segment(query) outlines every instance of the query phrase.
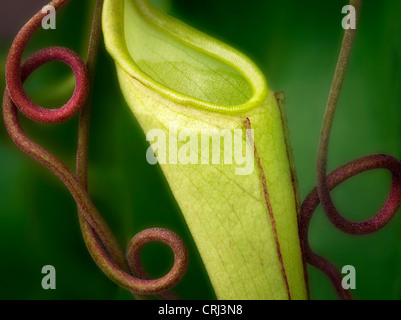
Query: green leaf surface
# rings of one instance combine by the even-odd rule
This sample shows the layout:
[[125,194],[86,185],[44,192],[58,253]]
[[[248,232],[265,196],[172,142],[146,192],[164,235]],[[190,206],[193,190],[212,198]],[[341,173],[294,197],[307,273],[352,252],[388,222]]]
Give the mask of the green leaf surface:
[[[107,49],[115,61],[121,89],[127,102],[146,134],[153,129],[162,130],[168,138],[172,138],[172,123],[176,126],[177,136],[187,137],[178,140],[177,151],[191,151],[190,143],[196,140],[199,147],[201,143],[201,133],[220,139],[220,134],[224,129],[242,141],[242,155],[255,153],[250,174],[238,175],[238,169],[242,167],[236,163],[202,164],[203,154],[195,154],[195,164],[169,163],[161,164],[162,169],[193,236],[218,298],[225,299],[305,299],[307,295],[297,227],[297,191],[294,186],[282,114],[274,93],[268,89],[264,76],[250,60],[238,51],[160,12],[146,1],[134,0],[105,0],[103,27]],[[168,139],[165,154],[158,150],[159,160],[164,156],[169,160],[175,152],[170,145],[172,140]],[[254,130],[254,145],[245,132],[249,127]],[[224,143],[220,143],[220,157],[222,160],[226,149]],[[210,146],[209,155],[213,152]]]

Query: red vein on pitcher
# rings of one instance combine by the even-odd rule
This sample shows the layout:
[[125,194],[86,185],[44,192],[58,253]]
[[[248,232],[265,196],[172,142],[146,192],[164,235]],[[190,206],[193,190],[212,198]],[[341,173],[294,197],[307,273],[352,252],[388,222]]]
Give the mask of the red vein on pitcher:
[[270,198],[266,182],[266,178],[257,149],[257,148],[251,133],[247,130],[251,130],[251,123],[248,117],[244,122],[248,137],[250,142],[253,147],[255,156],[257,160],[258,166],[260,170],[262,179],[263,191],[266,205],[271,223],[275,241],[278,256],[284,281],[285,281],[286,290],[288,295],[288,299],[291,300],[290,288],[289,286],[288,279],[286,273],[283,259],[279,241],[275,218],[274,216],[273,209],[270,202]]

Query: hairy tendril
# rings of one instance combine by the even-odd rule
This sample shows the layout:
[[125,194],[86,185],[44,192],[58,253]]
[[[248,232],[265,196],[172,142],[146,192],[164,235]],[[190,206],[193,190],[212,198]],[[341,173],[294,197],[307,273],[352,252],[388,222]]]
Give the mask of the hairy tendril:
[[[342,278],[339,272],[330,262],[313,252],[309,244],[308,235],[309,225],[313,214],[320,202],[329,220],[340,230],[351,235],[366,235],[377,231],[385,226],[394,216],[400,206],[401,200],[401,163],[393,157],[385,155],[371,155],[351,162],[337,169],[327,176],[327,164],[329,140],[333,121],[341,90],[355,37],[356,29],[349,29],[345,32],[332,86],[330,92],[326,109],[321,133],[317,163],[317,187],[307,196],[302,205],[299,221],[300,238],[302,242],[302,249],[306,262],[323,271],[330,279],[339,297],[344,300],[352,299],[351,294],[341,286]],[[353,222],[346,219],[338,212],[330,195],[330,190],[350,178],[360,173],[376,169],[387,169],[392,175],[391,190],[385,203],[379,212],[369,220],[362,222]],[[350,4],[355,7],[358,21],[362,4],[362,0],[351,0]]]
[[[87,192],[87,159],[89,123],[89,100],[101,30],[101,15],[103,0],[97,0],[94,15],[87,61],[86,65],[77,54],[67,48],[53,47],[41,50],[32,55],[21,64],[22,55],[27,44],[34,32],[38,29],[45,14],[40,11],[23,27],[16,37],[11,47],[6,64],[6,79],[7,87],[4,94],[3,103],[3,113],[5,125],[11,137],[18,147],[23,151],[57,175],[67,187],[77,204],[82,234],[89,251],[93,258],[100,268],[109,278],[122,287],[130,291],[137,298],[145,298],[141,295],[154,294],[163,299],[178,299],[179,297],[169,290],[179,282],[186,271],[188,260],[186,247],[180,238],[174,233],[165,229],[156,228],[148,229],[139,233],[133,238],[128,246],[126,257],[108,226],[92,202]],[[80,116],[77,161],[77,174],[73,173],[65,164],[49,152],[34,142],[25,134],[20,125],[18,117],[17,109],[30,119],[43,124],[52,124],[64,122],[70,119],[80,111]],[[40,107],[30,100],[23,88],[23,83],[33,71],[42,65],[51,61],[60,61],[66,63],[72,69],[76,81],[75,90],[69,101],[59,109],[48,109]],[[174,264],[172,268],[165,276],[158,279],[150,279],[140,262],[140,252],[144,245],[153,241],[166,243],[174,253]],[[71,0],[54,0],[50,3],[57,11]]]

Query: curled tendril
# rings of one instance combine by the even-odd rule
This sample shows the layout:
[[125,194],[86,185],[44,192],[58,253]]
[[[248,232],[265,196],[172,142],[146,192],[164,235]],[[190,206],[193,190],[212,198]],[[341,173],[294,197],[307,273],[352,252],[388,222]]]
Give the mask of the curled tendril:
[[[334,265],[325,259],[314,253],[310,247],[308,237],[309,224],[313,214],[320,202],[329,220],[340,230],[351,235],[366,235],[377,231],[385,226],[394,216],[400,206],[401,200],[401,162],[391,156],[383,155],[372,155],[351,162],[339,168],[327,176],[327,164],[329,140],[334,116],[355,37],[355,29],[350,29],[345,31],[342,47],[338,61],[332,86],[330,92],[322,129],[317,162],[317,187],[307,196],[302,205],[299,220],[299,229],[303,252],[305,260],[325,273],[330,279],[340,299],[352,299],[351,294],[341,286],[342,279],[341,275]],[[338,212],[330,195],[330,190],[350,178],[362,172],[381,168],[389,170],[392,176],[391,190],[385,203],[379,212],[372,218],[363,222],[353,222],[346,219]],[[355,7],[358,21],[363,0],[351,0],[350,4]]]
[[[81,229],[86,244],[92,256],[102,271],[115,282],[122,287],[130,291],[138,298],[142,295],[157,294],[160,298],[171,299],[179,298],[175,294],[169,291],[183,276],[186,270],[188,258],[185,246],[181,239],[174,233],[166,229],[152,228],[141,232],[132,239],[127,250],[127,257],[124,256],[116,239],[92,202],[87,192],[87,150],[89,119],[89,97],[100,35],[100,28],[101,12],[103,1],[97,0],[96,5],[88,54],[88,59],[86,65],[77,54],[67,48],[55,47],[43,49],[32,55],[20,66],[22,55],[27,43],[33,34],[39,27],[45,14],[41,12],[37,13],[21,30],[13,42],[8,57],[6,67],[6,79],[7,87],[4,94],[3,103],[3,114],[6,127],[11,137],[19,148],[46,167],[59,177],[69,190],[78,206]],[[65,164],[39,145],[34,142],[25,134],[20,125],[16,108],[30,119],[45,124],[63,122],[71,118],[81,110],[77,159],[77,174],[73,173]],[[24,91],[22,84],[32,72],[45,63],[51,61],[61,61],[70,66],[75,76],[76,83],[75,90],[71,98],[65,105],[58,109],[45,109],[32,102]],[[172,268],[164,277],[154,280],[150,279],[141,264],[139,254],[142,247],[146,244],[153,241],[162,242],[168,245],[174,251],[174,264]],[[56,0],[49,3],[57,10],[71,0]]]
[[[372,218],[364,222],[358,223],[349,221],[343,218],[338,214],[331,219],[334,225],[348,234],[363,235],[375,232],[384,227],[394,216],[400,206],[401,196],[401,163],[396,159],[390,156],[384,155],[372,155],[351,162],[337,169],[327,176],[327,187],[330,191],[343,182],[356,175],[363,172],[376,169],[385,169],[389,170],[392,176],[392,183],[389,195],[385,203],[379,212]],[[303,241],[303,250],[307,262],[321,270],[327,274],[341,299],[351,299],[349,291],[343,289],[341,285],[342,277],[336,268],[329,262],[312,251],[309,244],[308,237],[308,232],[311,219],[320,201],[317,188],[314,188],[304,201],[301,208],[300,231],[300,237]]]

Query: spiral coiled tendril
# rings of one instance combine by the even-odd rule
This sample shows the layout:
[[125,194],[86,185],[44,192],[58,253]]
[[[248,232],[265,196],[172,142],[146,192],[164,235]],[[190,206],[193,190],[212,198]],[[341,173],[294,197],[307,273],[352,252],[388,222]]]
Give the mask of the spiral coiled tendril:
[[[394,216],[400,206],[401,200],[401,163],[393,157],[385,155],[372,155],[351,162],[339,168],[327,176],[327,164],[329,140],[334,116],[352,49],[356,32],[354,28],[345,31],[344,37],[332,86],[330,92],[322,129],[317,164],[317,187],[307,196],[302,205],[299,220],[299,228],[304,260],[324,272],[330,279],[340,299],[352,299],[350,292],[344,289],[341,284],[342,280],[341,274],[330,262],[313,252],[309,245],[308,232],[311,218],[320,202],[328,218],[340,230],[351,235],[366,235],[377,231],[385,226]],[[392,175],[391,190],[385,203],[379,212],[369,220],[362,222],[353,222],[346,219],[338,212],[330,195],[331,190],[348,179],[360,173],[375,169],[387,169]],[[358,21],[363,0],[351,0],[350,3],[356,10]]]
[[[88,99],[91,89],[91,83],[100,35],[102,0],[98,0],[96,4],[88,55],[88,60],[86,65],[78,55],[67,48],[55,47],[43,49],[32,55],[20,66],[22,55],[27,43],[33,34],[39,27],[45,14],[41,12],[37,13],[20,31],[12,44],[8,57],[6,67],[6,79],[7,87],[4,94],[3,103],[3,114],[6,127],[11,137],[19,148],[57,175],[70,191],[78,206],[81,227],[84,239],[92,256],[102,271],[115,282],[140,298],[137,294],[142,295],[157,294],[160,298],[173,299],[179,297],[169,291],[183,276],[186,270],[188,258],[185,246],[181,239],[174,233],[168,230],[156,228],[146,230],[136,235],[129,244],[125,258],[114,236],[92,202],[86,190],[86,165],[82,159],[87,159],[86,143],[79,144],[77,167],[78,174],[74,174],[65,164],[39,145],[34,142],[25,134],[20,125],[18,117],[17,109],[30,119],[43,124],[49,124],[60,123],[72,118],[80,109],[86,110],[86,117],[81,114],[80,125],[80,141],[87,141],[88,115]],[[32,72],[49,61],[60,61],[66,63],[72,70],[75,76],[76,84],[74,93],[68,102],[59,109],[45,109],[32,102],[23,89],[23,83]],[[139,254],[142,247],[152,241],[162,242],[168,245],[174,252],[174,264],[170,272],[160,279],[151,280],[141,265]],[[49,3],[57,10],[71,0],[56,0]]]
[[[337,169],[327,176],[327,189],[330,191],[343,182],[356,175],[363,172],[376,169],[385,169],[389,170],[392,176],[392,181],[390,193],[385,203],[379,212],[372,218],[364,222],[357,223],[346,220],[337,211],[326,211],[331,222],[338,228],[344,232],[355,235],[366,235],[377,231],[385,226],[394,216],[400,206],[401,198],[401,163],[396,159],[390,156],[384,155],[372,155],[351,162]],[[327,260],[314,253],[310,247],[308,239],[308,232],[310,223],[312,216],[320,202],[317,188],[314,188],[304,201],[301,208],[300,231],[300,235],[303,245],[303,250],[307,262],[321,270],[329,277],[338,295],[342,299],[352,299],[350,293],[341,286],[342,277],[338,270]]]

